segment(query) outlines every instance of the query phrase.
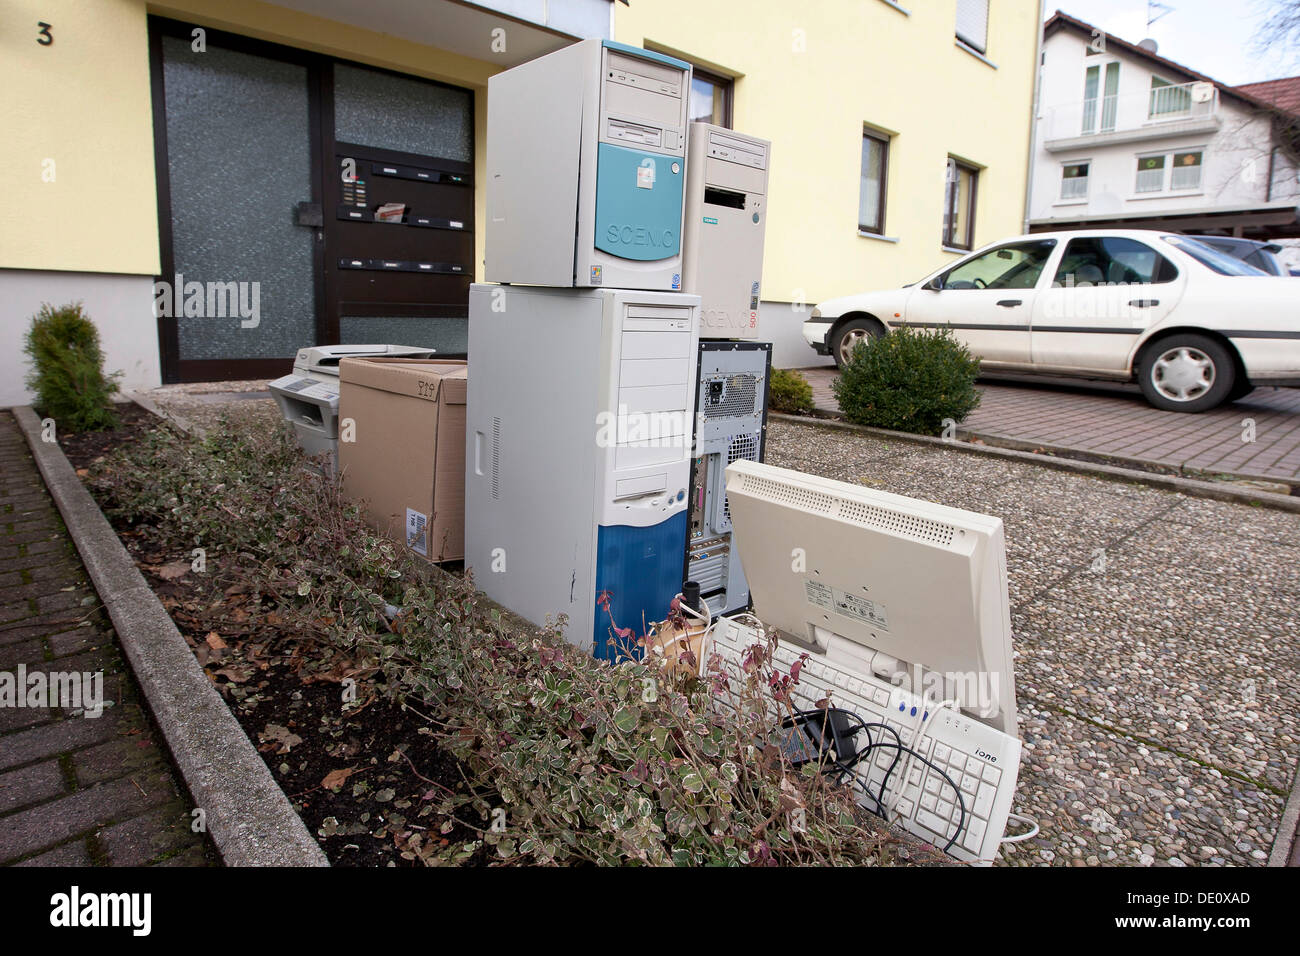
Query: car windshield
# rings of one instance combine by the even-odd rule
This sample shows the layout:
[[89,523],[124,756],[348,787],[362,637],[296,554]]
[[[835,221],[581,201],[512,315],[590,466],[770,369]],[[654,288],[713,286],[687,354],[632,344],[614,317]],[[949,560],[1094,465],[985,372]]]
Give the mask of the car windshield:
[[1168,235],[1162,237],[1165,242],[1179,249],[1216,273],[1229,276],[1264,276],[1266,273],[1231,255],[1200,242],[1183,236]]

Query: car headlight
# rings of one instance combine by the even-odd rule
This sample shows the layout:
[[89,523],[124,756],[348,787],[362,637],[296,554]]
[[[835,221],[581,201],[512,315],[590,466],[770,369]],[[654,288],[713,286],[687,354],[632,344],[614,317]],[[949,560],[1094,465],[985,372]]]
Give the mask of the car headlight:
[[810,317],[812,319],[817,319],[822,317],[822,313],[819,307],[815,307],[811,310]]

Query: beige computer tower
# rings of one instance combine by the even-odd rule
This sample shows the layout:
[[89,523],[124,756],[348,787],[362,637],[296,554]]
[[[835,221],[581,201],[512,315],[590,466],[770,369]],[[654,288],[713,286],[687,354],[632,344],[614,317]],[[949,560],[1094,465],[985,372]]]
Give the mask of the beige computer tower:
[[683,238],[682,291],[701,296],[700,339],[759,339],[758,325],[765,229],[767,218],[767,189],[770,142],[705,123],[693,123],[690,132]]

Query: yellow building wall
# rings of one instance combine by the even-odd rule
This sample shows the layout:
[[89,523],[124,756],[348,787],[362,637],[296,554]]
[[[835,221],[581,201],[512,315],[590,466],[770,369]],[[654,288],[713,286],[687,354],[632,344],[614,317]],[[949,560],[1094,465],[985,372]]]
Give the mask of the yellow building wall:
[[[142,0],[7,0],[0,8],[0,78],[4,92],[0,123],[10,175],[6,201],[0,204],[0,268],[156,275],[160,268],[154,147],[146,15],[153,14],[467,87],[475,93],[476,275],[482,274],[485,203],[486,82],[496,68],[489,63],[253,0],[184,0],[148,5]],[[50,24],[54,43],[47,47],[37,43],[39,20]],[[54,159],[54,182],[42,181],[45,159]]]
[[[79,271],[151,275],[159,270],[158,231],[145,5],[137,0],[5,0],[0,7],[0,133],[6,171],[5,201],[0,202],[0,268]],[[39,22],[49,23],[50,46],[38,44]]]
[[[910,17],[881,0],[791,3],[785,0],[656,0],[650,3],[614,4],[616,40],[676,54],[712,71],[735,76],[733,128],[772,140],[763,300],[815,303],[835,296],[910,283],[956,256],[941,247],[946,162],[950,154],[980,167],[974,246],[1023,232],[1039,12],[1039,0],[992,0],[987,57],[996,69],[955,45],[956,0],[908,3]],[[898,242],[859,237],[857,226],[863,124],[891,133],[884,233]]]

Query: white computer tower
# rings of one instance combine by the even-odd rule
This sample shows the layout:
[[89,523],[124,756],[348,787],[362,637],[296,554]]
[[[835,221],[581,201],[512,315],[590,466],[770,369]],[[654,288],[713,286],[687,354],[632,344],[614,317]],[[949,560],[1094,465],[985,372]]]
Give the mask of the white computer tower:
[[682,274],[681,241],[691,69],[683,60],[606,40],[590,38],[490,77],[488,96],[486,279],[493,282],[568,287],[597,287],[681,291]]
[[701,296],[701,338],[754,340],[759,337],[759,309],[767,211],[768,170],[770,163],[770,142],[713,125],[698,122],[691,125],[687,164],[690,171],[687,184],[682,267],[683,291]]
[[474,284],[470,296],[466,477],[466,563],[478,588],[505,607],[537,624],[565,615],[565,638],[603,658],[613,657],[607,644],[610,618],[597,602],[606,593],[616,624],[642,634],[644,622],[663,619],[682,584],[696,380],[698,297],[678,293]]

